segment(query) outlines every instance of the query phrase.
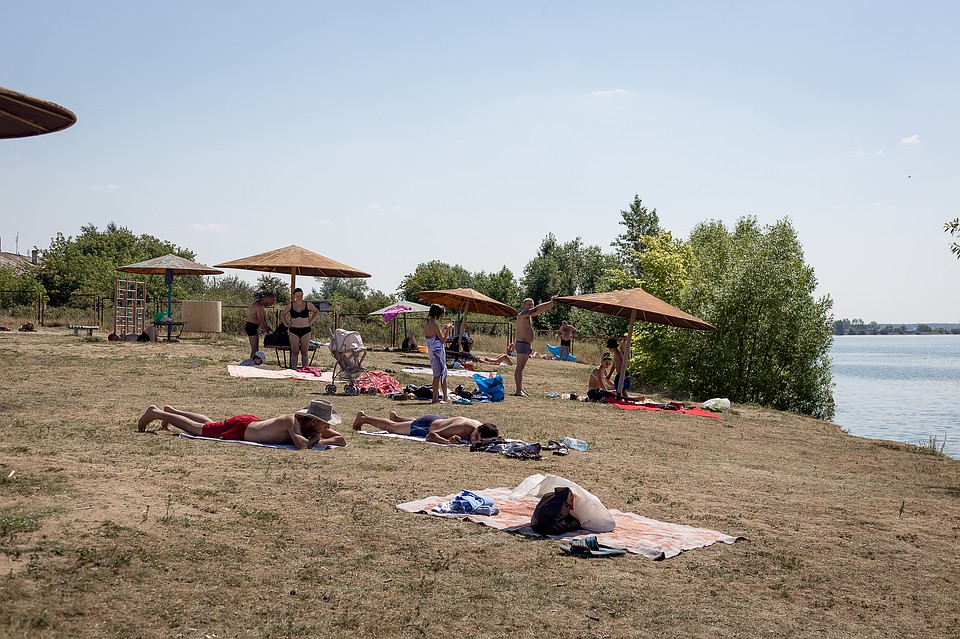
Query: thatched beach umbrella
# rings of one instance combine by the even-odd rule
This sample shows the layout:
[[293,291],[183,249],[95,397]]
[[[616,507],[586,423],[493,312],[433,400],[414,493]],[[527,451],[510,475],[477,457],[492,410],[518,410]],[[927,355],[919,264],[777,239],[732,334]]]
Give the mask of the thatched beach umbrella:
[[370,274],[359,270],[295,245],[291,245],[283,248],[215,265],[220,268],[227,268],[289,274],[291,278],[291,298],[296,285],[296,275],[320,277],[369,278]]
[[0,86],[0,138],[19,138],[39,135],[58,131],[69,127],[77,121],[76,115],[69,110],[57,104],[5,88]]
[[[168,288],[168,303],[167,316],[172,318],[172,287],[174,275],[213,275],[222,274],[223,271],[203,265],[173,254],[168,254],[163,256],[116,268],[119,271],[140,274],[164,275],[165,283]],[[168,325],[168,341],[170,336],[170,329]]]
[[[717,330],[714,326],[665,302],[640,288],[635,288],[609,292],[557,297],[556,302],[570,305],[601,313],[630,318],[625,366],[629,361],[634,324],[636,320],[696,330]],[[626,375],[621,373],[617,393],[622,393]]]
[[423,291],[416,294],[421,300],[442,305],[447,308],[459,310],[465,314],[471,311],[481,314],[505,317],[516,316],[519,312],[506,304],[489,297],[471,288],[460,288],[443,290]]

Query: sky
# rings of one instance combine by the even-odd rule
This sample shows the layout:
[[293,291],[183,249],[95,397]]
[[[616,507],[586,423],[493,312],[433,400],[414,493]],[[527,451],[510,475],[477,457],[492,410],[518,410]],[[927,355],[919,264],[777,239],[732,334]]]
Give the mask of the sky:
[[[49,1],[12,3],[4,9],[5,34],[0,43],[0,85],[59,103],[76,113],[79,122],[61,133],[0,142],[0,250],[45,248],[57,233],[75,237],[84,224],[118,224],[192,249],[201,263],[216,264],[294,243],[373,274],[369,286],[392,294],[419,263],[438,260],[489,273],[507,265],[519,278],[547,233],[609,249],[634,194],[657,211],[662,227],[685,238],[697,223],[715,218],[730,226],[747,214],[766,224],[789,217],[818,280],[818,294],[832,297],[835,317],[887,323],[960,322],[960,262],[951,253],[943,224],[960,215],[960,39],[960,4],[951,2],[819,1],[801,2],[323,2],[169,1],[153,3]],[[228,271],[254,281],[256,273]]]

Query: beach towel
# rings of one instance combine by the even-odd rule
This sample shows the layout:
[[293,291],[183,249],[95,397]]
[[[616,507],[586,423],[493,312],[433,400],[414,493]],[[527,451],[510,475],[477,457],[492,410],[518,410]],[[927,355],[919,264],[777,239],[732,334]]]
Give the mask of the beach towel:
[[[547,348],[550,353],[557,359],[561,359],[561,346],[554,346],[547,344]],[[577,361],[577,358],[568,350],[566,361]]]
[[[609,509],[616,523],[615,529],[608,533],[596,534],[597,541],[604,546],[618,548],[656,560],[661,560],[675,556],[684,551],[705,547],[718,542],[732,544],[743,537],[731,536],[717,531],[650,519],[636,514]],[[512,488],[495,488],[471,491],[480,496],[491,499],[501,512],[495,516],[472,514],[463,515],[432,512],[433,508],[444,502],[452,500],[456,495],[434,496],[397,505],[396,509],[410,513],[424,513],[434,516],[467,520],[489,526],[502,531],[529,537],[549,537],[553,539],[567,539],[592,534],[584,529],[560,535],[540,535],[533,530],[530,524],[532,515],[539,500],[529,498],[511,499]]]
[[[451,446],[448,444],[444,444],[428,441],[423,437],[390,433],[386,431],[366,431],[360,430],[355,433],[362,435],[384,437],[410,440],[422,443],[439,446]],[[470,446],[470,441],[463,441],[456,446]]]
[[386,395],[403,392],[403,388],[393,376],[381,370],[369,370],[355,378],[355,384],[362,393],[367,392],[370,387],[376,388],[377,393]]
[[308,381],[317,381],[332,382],[332,371],[323,372],[320,376],[305,372],[301,372],[289,369],[277,370],[271,370],[250,366],[227,365],[227,369],[230,376],[244,378],[290,379]]
[[[406,373],[421,374],[433,377],[433,371],[431,368],[421,367],[407,367],[400,370]],[[472,377],[473,373],[472,371],[465,369],[452,369],[448,368],[447,372],[447,376],[460,377]]]
[[[217,442],[241,444],[260,447],[283,449],[293,450],[297,450],[295,446],[291,444],[267,444],[242,440],[234,440],[214,438],[205,437],[192,435],[184,433],[179,433],[179,437],[191,439]],[[316,445],[311,450],[321,451],[337,447],[325,445]]]
[[661,408],[654,404],[647,404],[631,402],[607,397],[604,401],[613,405],[622,410],[640,410],[657,411],[690,414],[703,417],[715,418],[719,418],[720,415],[703,409],[699,407],[685,408],[679,408],[675,410]]

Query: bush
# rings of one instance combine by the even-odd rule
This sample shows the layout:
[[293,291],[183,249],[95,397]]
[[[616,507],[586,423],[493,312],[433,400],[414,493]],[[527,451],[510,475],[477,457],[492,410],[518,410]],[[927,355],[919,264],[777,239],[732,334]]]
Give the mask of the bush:
[[833,416],[829,351],[832,343],[831,298],[814,299],[816,280],[813,269],[804,263],[802,247],[788,219],[762,229],[754,218],[742,218],[731,232],[720,222],[701,223],[693,231],[688,242],[676,240],[666,233],[648,239],[645,252],[636,256],[644,279],[638,283],[651,293],[717,327],[716,332],[690,331],[642,323],[634,334],[635,355],[630,363],[642,380],[701,397],[724,396],[738,402],[751,402],[826,419]]

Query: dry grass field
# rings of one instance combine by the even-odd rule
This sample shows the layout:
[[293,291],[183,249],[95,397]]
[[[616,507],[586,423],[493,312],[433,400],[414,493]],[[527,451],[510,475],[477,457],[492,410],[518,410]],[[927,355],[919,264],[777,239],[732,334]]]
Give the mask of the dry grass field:
[[[960,637],[960,463],[905,444],[853,438],[829,423],[744,405],[716,420],[678,414],[619,411],[612,406],[548,399],[547,392],[583,392],[590,369],[585,364],[532,361],[526,379],[531,398],[447,409],[498,423],[507,436],[543,441],[571,435],[590,441],[590,451],[532,461],[351,434],[345,450],[297,452],[188,440],[164,433],[137,434],[134,423],[147,405],[169,403],[220,418],[244,411],[266,416],[297,410],[324,391],[320,383],[230,378],[224,366],[246,356],[239,337],[154,344],[114,344],[56,329],[33,334],[0,334],[0,634],[4,637],[521,637]],[[610,507],[748,538],[733,545],[718,544],[657,563],[637,556],[590,560],[564,556],[553,541],[520,538],[478,525],[398,512],[394,504],[466,488],[513,486],[537,472],[564,475],[594,492]],[[382,397],[334,397],[334,404],[348,423],[358,409],[381,415],[399,405]],[[424,356],[378,351],[367,358],[376,367],[398,370],[406,363],[427,364]],[[407,401],[404,410],[426,412],[427,406]],[[513,368],[502,367],[510,393]],[[401,383],[430,380],[397,374]],[[329,353],[316,359],[329,369]]]

